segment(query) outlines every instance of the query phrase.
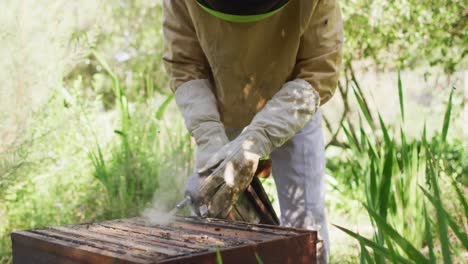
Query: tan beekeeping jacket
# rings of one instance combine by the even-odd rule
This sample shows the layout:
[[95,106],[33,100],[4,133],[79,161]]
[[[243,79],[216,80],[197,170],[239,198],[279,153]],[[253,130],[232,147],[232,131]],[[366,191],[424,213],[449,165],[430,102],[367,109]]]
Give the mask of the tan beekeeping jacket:
[[221,20],[207,13],[193,0],[163,0],[163,9],[164,15],[163,26],[165,45],[163,60],[170,78],[170,87],[174,91],[187,81],[199,79],[209,79],[213,86],[213,91],[217,99],[222,121],[227,128],[242,128],[248,125],[256,113],[262,109],[267,101],[279,91],[285,82],[295,79],[305,79],[319,92],[322,105],[331,98],[336,88],[341,57],[341,50],[343,39],[341,14],[336,0],[292,0],[282,11],[267,19],[252,23],[234,23]]

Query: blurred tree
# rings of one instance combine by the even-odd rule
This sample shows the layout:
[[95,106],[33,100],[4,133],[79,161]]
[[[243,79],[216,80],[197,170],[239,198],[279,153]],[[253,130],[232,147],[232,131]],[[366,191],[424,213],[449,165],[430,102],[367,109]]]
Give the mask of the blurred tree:
[[[104,7],[101,11],[101,23],[85,31],[81,31],[73,37],[77,40],[87,39],[87,35],[94,31],[98,35],[89,45],[91,49],[97,51],[109,65],[124,86],[129,100],[133,101],[151,97],[155,92],[164,93],[170,92],[166,87],[167,78],[161,65],[163,44],[161,24],[162,15],[161,0],[121,0],[119,1],[107,1],[103,3]],[[101,65],[90,51],[85,60],[66,77],[66,81],[72,81],[78,78],[92,91],[88,95],[101,95],[102,102],[106,109],[114,108],[115,98],[112,89],[112,80],[104,71]]]
[[[345,23],[345,60],[349,73],[351,62],[366,62],[366,65],[382,70],[390,70],[429,66],[441,67],[449,74],[466,65],[465,57],[468,44],[466,19],[468,15],[465,0],[395,0],[391,1],[363,0],[341,0]],[[130,101],[151,97],[154,92],[168,93],[167,78],[161,65],[163,42],[161,31],[161,21],[162,15],[161,0],[122,0],[103,2],[104,8],[100,11],[101,23],[90,28],[99,35],[90,46],[103,55],[126,89]],[[87,60],[80,64],[66,79],[75,80],[78,75],[92,91],[91,95],[100,94],[107,109],[113,108],[114,100],[110,78],[102,71],[102,67],[90,53]],[[90,34],[83,30],[83,34]]]
[[466,67],[465,57],[467,53],[468,41],[467,34],[468,30],[467,23],[468,11],[465,0],[395,0],[391,1],[363,0],[342,0],[342,9],[344,14],[346,38],[346,46],[345,57],[347,62],[354,60],[372,59],[373,64],[381,69],[390,68],[404,69],[419,66],[426,66],[428,61],[430,66],[442,66],[446,73],[453,73],[459,66]]

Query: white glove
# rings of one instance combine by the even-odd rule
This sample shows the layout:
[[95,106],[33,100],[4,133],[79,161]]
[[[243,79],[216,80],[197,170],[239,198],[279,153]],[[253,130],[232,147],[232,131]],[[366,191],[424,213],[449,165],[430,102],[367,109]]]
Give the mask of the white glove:
[[260,156],[256,154],[243,149],[238,138],[225,146],[218,151],[218,155],[223,153],[224,159],[212,169],[194,174],[189,179],[186,184],[185,191],[185,195],[190,197],[192,209],[197,215],[204,217],[210,217],[225,218],[230,211],[232,206],[237,200],[240,194],[248,187],[257,168]]
[[205,167],[206,163],[211,156],[222,147],[229,142],[223,124],[221,123],[216,100],[211,89],[211,83],[207,80],[193,80],[182,85],[176,90],[175,95],[176,103],[184,118],[185,124],[188,130],[196,141],[197,147],[195,157],[195,165],[196,169]]
[[281,146],[301,129],[310,121],[320,105],[320,98],[318,94],[309,83],[303,80],[295,80],[285,84],[282,88],[266,105],[236,139],[222,148],[202,167],[197,171],[201,175],[209,175],[199,186],[198,197],[192,197],[192,201],[196,213],[202,216],[219,217],[224,218],[229,212],[241,193],[249,186],[258,164],[259,158],[270,154],[273,149]]

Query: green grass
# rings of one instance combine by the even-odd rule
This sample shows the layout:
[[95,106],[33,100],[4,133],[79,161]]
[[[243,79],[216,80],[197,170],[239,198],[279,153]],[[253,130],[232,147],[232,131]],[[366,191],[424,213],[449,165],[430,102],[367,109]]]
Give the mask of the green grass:
[[[364,178],[365,206],[375,231],[374,236],[369,239],[344,227],[337,227],[357,240],[361,246],[361,263],[382,263],[386,260],[390,262],[407,263],[452,263],[452,258],[461,258],[459,252],[461,248],[467,249],[465,225],[467,215],[462,215],[462,221],[458,216],[450,215],[444,208],[441,197],[440,182],[447,183],[450,178],[458,199],[454,199],[455,205],[467,205],[461,190],[460,183],[455,182],[456,175],[447,173],[444,169],[448,163],[457,162],[456,166],[460,166],[461,160],[450,160],[451,154],[445,151],[451,148],[447,140],[451,117],[452,107],[453,90],[451,91],[440,135],[427,139],[425,130],[419,139],[408,141],[404,130],[400,128],[399,135],[393,135],[379,114],[379,125],[383,137],[375,137],[377,126],[370,115],[368,107],[357,88],[354,93],[367,123],[370,134],[365,132],[366,128],[361,122],[359,132],[353,131],[353,125],[344,126],[343,130],[350,144],[353,155],[349,164],[357,167],[354,171]],[[398,85],[402,123],[405,117],[404,110],[403,85],[399,76]],[[448,225],[452,230],[459,241],[454,241],[448,237]],[[431,222],[428,218],[428,214],[437,216]],[[438,237],[433,237],[433,233],[437,233]],[[423,249],[429,253],[422,253]],[[425,206],[430,203],[432,207]]]
[[[176,187],[181,185],[180,181],[190,174],[191,166],[192,147],[189,134],[185,131],[179,116],[179,123],[172,123],[170,129],[165,125],[163,116],[173,97],[172,95],[167,96],[157,108],[150,111],[146,109],[152,109],[149,104],[137,105],[134,113],[130,112],[126,95],[119,82],[107,64],[96,51],[95,54],[113,79],[113,82],[117,108],[119,113],[119,122],[118,129],[114,130],[116,141],[112,145],[107,157],[97,139],[95,150],[89,153],[95,170],[94,175],[105,189],[108,203],[106,207],[105,218],[121,218],[136,215],[144,209],[152,199],[155,191],[161,189],[161,184],[167,184]],[[175,206],[175,203],[183,197],[181,188],[176,188],[171,195],[171,203],[166,206]]]

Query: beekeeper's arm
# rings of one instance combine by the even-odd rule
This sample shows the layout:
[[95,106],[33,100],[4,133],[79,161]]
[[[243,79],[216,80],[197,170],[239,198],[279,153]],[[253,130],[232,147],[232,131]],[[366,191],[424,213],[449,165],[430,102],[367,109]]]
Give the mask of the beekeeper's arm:
[[170,77],[170,87],[175,93],[176,102],[183,116],[187,128],[197,143],[196,164],[197,168],[204,166],[207,160],[213,152],[217,151],[228,142],[224,129],[223,123],[221,123],[216,101],[210,82],[210,67],[198,41],[194,26],[187,9],[185,1],[163,0],[163,30],[165,45],[163,59],[166,70]]
[[200,172],[217,167],[210,176],[210,181],[206,181],[206,185],[202,186],[200,197],[210,197],[205,201],[199,201],[201,215],[224,217],[230,211],[231,207],[237,200],[240,194],[250,183],[254,173],[260,157],[268,155],[276,148],[282,145],[306,125],[313,117],[320,105],[329,100],[332,96],[336,88],[338,77],[338,72],[341,61],[341,51],[343,39],[341,14],[336,0],[319,0],[309,20],[308,25],[304,30],[297,57],[297,62],[294,73],[294,80],[285,84],[279,91],[254,118],[250,125],[246,127],[239,137],[217,152]]

